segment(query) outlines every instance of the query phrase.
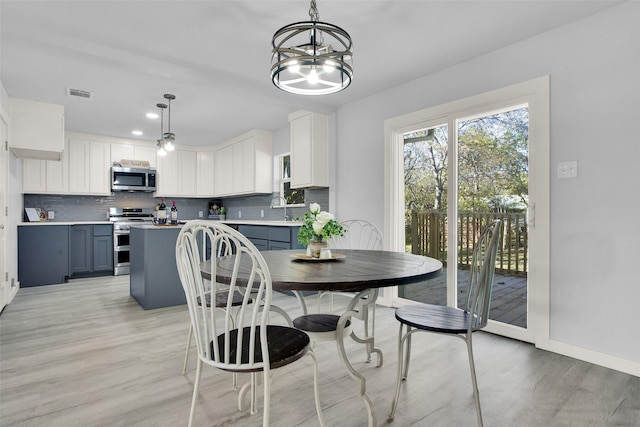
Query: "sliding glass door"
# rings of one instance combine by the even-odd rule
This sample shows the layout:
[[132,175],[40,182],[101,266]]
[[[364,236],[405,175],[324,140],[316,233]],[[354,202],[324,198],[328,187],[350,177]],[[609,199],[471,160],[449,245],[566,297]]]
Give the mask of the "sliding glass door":
[[[447,111],[432,109],[417,113],[391,124],[387,122],[389,165],[387,170],[397,191],[388,193],[388,200],[398,200],[401,209],[389,210],[389,215],[402,216],[403,230],[387,220],[385,226],[386,238],[390,238],[390,248],[440,259],[444,265],[443,275],[428,282],[397,287],[395,295],[386,294],[381,301],[398,306],[418,302],[462,307],[465,303],[469,268],[474,246],[484,227],[497,217],[503,221],[503,233],[495,269],[495,277],[488,330],[523,340],[534,341],[531,326],[530,308],[532,301],[542,301],[544,311],[537,313],[536,322],[544,327],[543,317],[548,318],[548,276],[539,276],[533,286],[540,287],[532,293],[531,270],[538,264],[543,271],[549,254],[538,247],[539,257],[531,258],[531,245],[548,244],[547,227],[532,227],[536,201],[548,199],[548,193],[542,193],[543,185],[530,186],[532,170],[534,175],[548,171],[548,159],[544,155],[549,139],[540,138],[537,155],[531,155],[531,108],[535,98],[526,95],[499,100],[489,97],[483,102],[475,97],[472,102],[459,102]],[[544,183],[544,178],[534,177],[540,182]],[[544,164],[533,164],[534,159]]]

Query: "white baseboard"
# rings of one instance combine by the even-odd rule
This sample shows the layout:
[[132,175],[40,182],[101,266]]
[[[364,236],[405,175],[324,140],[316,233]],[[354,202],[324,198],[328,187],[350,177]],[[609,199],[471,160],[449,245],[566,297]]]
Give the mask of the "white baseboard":
[[552,340],[548,340],[545,344],[535,346],[538,348],[556,353],[601,366],[635,376],[640,378],[640,363],[599,352],[575,346],[561,342]]
[[18,281],[15,286],[11,287],[9,293],[8,297],[7,304],[10,304],[17,293],[20,287],[20,282]]

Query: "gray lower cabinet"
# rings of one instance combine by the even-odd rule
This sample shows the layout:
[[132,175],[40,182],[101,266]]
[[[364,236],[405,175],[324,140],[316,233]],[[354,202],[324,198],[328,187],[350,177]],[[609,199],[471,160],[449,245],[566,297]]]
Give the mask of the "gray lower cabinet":
[[76,276],[89,273],[92,271],[92,226],[88,225],[74,225],[70,227],[69,243],[70,247],[70,270],[71,276]]
[[114,253],[113,240],[113,232],[112,225],[93,225],[93,268],[94,272],[109,272],[113,273],[114,266],[113,257]]
[[113,248],[112,225],[107,225],[97,224],[95,225],[74,225],[70,226],[69,242],[70,250],[70,268],[71,277],[93,276],[109,274],[113,274]]
[[302,248],[297,241],[298,226],[277,226],[255,225],[240,225],[237,230],[244,235],[260,250],[281,250]]
[[18,277],[21,287],[26,287],[64,283],[70,275],[69,270],[69,225],[33,225],[31,226],[18,226]]
[[268,250],[268,231],[266,226],[254,225],[239,225],[238,231],[248,238],[256,247],[260,251]]
[[130,232],[130,294],[145,310],[186,304],[186,299],[177,270],[175,250],[177,238],[180,231],[180,227],[174,227],[132,226]]

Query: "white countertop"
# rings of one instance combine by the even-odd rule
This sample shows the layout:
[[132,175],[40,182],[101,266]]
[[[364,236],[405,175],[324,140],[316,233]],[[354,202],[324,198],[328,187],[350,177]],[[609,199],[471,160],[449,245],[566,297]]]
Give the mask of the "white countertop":
[[22,226],[30,226],[53,225],[64,225],[68,226],[73,225],[86,225],[95,224],[102,225],[100,224],[109,225],[113,224],[109,221],[40,221],[36,222],[22,222],[17,225]]
[[225,224],[240,225],[256,225],[279,226],[287,226],[291,227],[296,226],[300,226],[304,223],[297,221],[270,220],[254,220],[232,219],[227,219],[221,222]]
[[[228,225],[249,225],[272,226],[281,226],[292,227],[301,226],[302,222],[292,221],[262,220],[246,220],[238,219],[236,220],[204,220],[207,221],[212,221],[221,222]],[[160,226],[151,224],[137,224],[133,223],[135,224],[131,224],[132,229],[134,227],[148,230],[149,229],[172,229],[178,227],[184,224],[178,224],[177,226],[165,225]],[[187,220],[179,220],[182,221],[189,221]]]
[[[292,227],[301,226],[303,222],[295,221],[269,220],[228,219],[219,222],[230,225],[251,225],[274,226],[285,226]],[[31,226],[54,225],[78,225],[101,224],[109,225],[113,223],[109,221],[39,221],[37,222],[22,222],[17,225],[22,226]],[[171,228],[171,226],[155,226],[151,224],[130,224],[133,226],[144,228],[152,228],[156,229],[167,228]],[[220,221],[218,220],[207,220],[210,221]]]
[[152,230],[150,229],[157,230],[169,230],[181,228],[183,224],[173,225],[157,225],[146,223],[132,223],[131,225],[130,223],[130,228],[134,228],[148,230]]

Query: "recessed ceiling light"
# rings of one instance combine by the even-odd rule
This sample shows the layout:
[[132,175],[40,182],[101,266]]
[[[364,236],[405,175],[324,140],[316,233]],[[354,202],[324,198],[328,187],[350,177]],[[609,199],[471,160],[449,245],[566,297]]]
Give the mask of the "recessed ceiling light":
[[134,135],[139,136],[143,135],[143,132],[139,130],[136,130],[132,131],[133,136]]
[[156,113],[147,113],[146,116],[147,118],[152,119],[156,119],[160,116]]

